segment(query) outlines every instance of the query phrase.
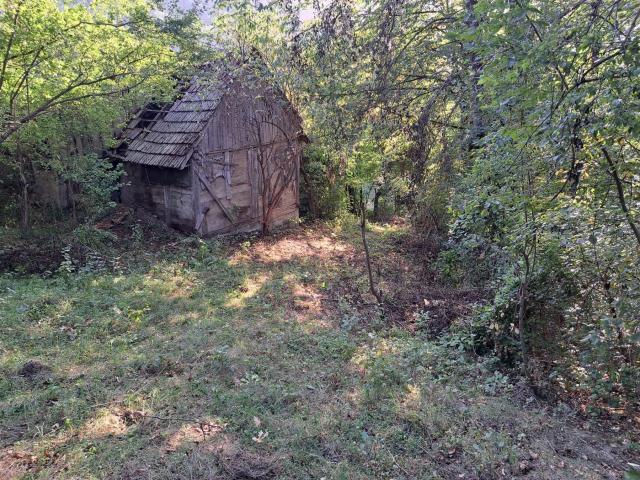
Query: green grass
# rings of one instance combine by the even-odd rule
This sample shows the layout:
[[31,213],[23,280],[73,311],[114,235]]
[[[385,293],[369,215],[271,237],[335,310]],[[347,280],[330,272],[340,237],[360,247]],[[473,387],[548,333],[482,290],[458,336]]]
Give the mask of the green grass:
[[[388,324],[370,308],[353,302],[354,294],[366,298],[367,287],[359,257],[357,230],[348,224],[301,229],[272,239],[223,244],[219,242],[181,241],[167,254],[138,248],[119,261],[131,266],[125,273],[86,273],[48,278],[0,276],[0,478],[285,478],[368,479],[509,478],[526,474],[530,478],[603,478],[603,460],[620,472],[625,463],[610,445],[588,447],[594,438],[565,425],[526,395],[518,401],[513,384],[500,381],[491,360],[473,360],[437,341],[430,341]],[[375,226],[370,233],[375,254],[382,257],[406,229]],[[579,442],[587,460],[557,452],[566,443]],[[40,361],[47,368],[28,377],[18,374],[28,360]]]

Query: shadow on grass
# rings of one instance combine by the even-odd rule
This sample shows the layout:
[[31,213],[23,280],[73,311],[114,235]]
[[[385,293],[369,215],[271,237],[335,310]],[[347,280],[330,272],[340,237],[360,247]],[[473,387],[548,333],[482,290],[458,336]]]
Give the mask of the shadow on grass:
[[[146,266],[126,274],[97,274],[48,279],[0,277],[0,478],[223,478],[316,478],[349,479],[390,478],[501,478],[527,475],[531,478],[602,478],[606,463],[620,469],[621,459],[601,447],[589,463],[563,459],[555,449],[575,436],[583,443],[590,441],[568,428],[561,438],[548,436],[563,431],[557,421],[527,403],[514,404],[491,366],[465,360],[458,352],[395,327],[373,328],[374,319],[356,303],[365,295],[354,232],[339,234],[323,226],[266,239],[225,246],[216,241],[186,245],[164,255],[150,255]],[[382,252],[390,239],[373,232],[373,243]],[[31,359],[42,365],[26,372],[22,366]],[[574,470],[558,471],[561,460]],[[354,309],[345,296],[357,297]]]
[[[11,433],[0,436],[1,468],[42,475],[151,478],[227,475],[231,478],[265,478],[295,467],[298,443],[307,435],[306,421],[315,421],[319,410],[331,407],[322,398],[350,386],[338,373],[348,364],[353,348],[345,333],[338,331],[322,290],[328,275],[322,260],[304,251],[263,261],[221,249],[207,253],[188,251],[153,262],[148,269],[124,275],[99,274],[49,279],[1,279],[2,347],[0,397],[0,430]],[[28,378],[18,374],[23,363],[33,359],[46,366],[46,373]]]

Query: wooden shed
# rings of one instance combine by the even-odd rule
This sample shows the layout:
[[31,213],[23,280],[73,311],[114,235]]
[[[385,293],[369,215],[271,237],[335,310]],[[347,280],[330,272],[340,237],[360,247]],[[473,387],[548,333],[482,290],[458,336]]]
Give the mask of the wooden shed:
[[114,156],[124,162],[126,174],[121,199],[124,204],[143,207],[159,216],[168,224],[181,230],[206,235],[264,230],[298,217],[299,201],[299,173],[302,145],[306,138],[302,132],[301,119],[279,88],[268,84],[250,69],[234,67],[233,71],[209,68],[200,75],[192,79],[176,101],[164,104],[151,104],[139,111],[123,133],[123,141]]

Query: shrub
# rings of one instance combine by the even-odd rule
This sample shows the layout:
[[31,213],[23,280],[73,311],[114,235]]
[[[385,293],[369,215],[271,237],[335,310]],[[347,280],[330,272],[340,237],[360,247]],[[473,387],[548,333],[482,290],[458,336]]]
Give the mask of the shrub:
[[100,250],[116,241],[117,241],[117,236],[111,232],[97,228],[95,226],[88,224],[84,224],[77,227],[72,233],[74,241],[81,246],[87,247],[96,250]]
[[301,213],[312,218],[333,218],[346,204],[346,198],[345,187],[342,174],[343,166],[338,156],[332,154],[321,147],[310,145],[305,150],[301,170],[302,181],[300,187]]

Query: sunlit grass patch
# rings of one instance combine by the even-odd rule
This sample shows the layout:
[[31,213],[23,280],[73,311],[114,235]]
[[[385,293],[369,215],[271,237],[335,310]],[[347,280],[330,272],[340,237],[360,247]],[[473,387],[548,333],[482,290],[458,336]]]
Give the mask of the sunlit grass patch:
[[267,282],[272,277],[266,273],[260,273],[256,275],[245,279],[244,283],[230,294],[225,306],[235,308],[245,307],[249,299],[255,298]]
[[80,433],[83,439],[96,439],[126,434],[128,426],[123,415],[117,413],[110,409],[102,408],[97,411],[94,419],[87,422]]
[[[191,242],[124,273],[106,273],[49,278],[0,278],[0,458],[11,448],[36,457],[25,478],[175,478],[189,474],[196,478],[281,478],[285,479],[458,478],[460,474],[484,478],[516,476],[523,460],[533,464],[528,450],[557,464],[559,455],[545,441],[558,420],[545,417],[533,403],[526,409],[514,401],[492,362],[470,358],[443,341],[427,339],[391,324],[381,312],[362,306],[360,292],[366,292],[355,224],[344,223],[341,228],[323,226],[264,240],[255,238],[246,246]],[[388,251],[403,228],[374,226],[369,233],[380,254]],[[535,474],[547,467],[537,460]],[[597,462],[588,464],[597,472]]]

